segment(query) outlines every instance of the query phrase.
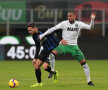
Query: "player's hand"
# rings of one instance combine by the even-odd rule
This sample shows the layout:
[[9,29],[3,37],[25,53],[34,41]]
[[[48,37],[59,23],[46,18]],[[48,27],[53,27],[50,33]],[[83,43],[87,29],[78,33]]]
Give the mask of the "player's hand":
[[42,35],[38,35],[39,39],[42,40],[43,39]]
[[94,20],[96,16],[96,12],[93,11],[91,14],[91,19],[93,19]]
[[63,39],[59,42],[64,45],[68,45],[67,41]]

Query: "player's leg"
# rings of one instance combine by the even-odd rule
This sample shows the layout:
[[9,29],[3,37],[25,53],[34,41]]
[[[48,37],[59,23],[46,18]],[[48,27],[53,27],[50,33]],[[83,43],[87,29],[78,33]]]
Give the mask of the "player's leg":
[[51,71],[55,71],[55,59],[56,55],[54,53],[50,53],[49,57],[48,57],[51,68]]
[[63,47],[64,49],[64,45],[59,45],[59,46],[55,48],[52,52],[51,56],[49,58],[51,68],[52,72],[50,73],[48,77],[50,78],[51,77],[54,75],[54,82],[55,84],[58,80],[59,76],[58,71],[55,71],[55,58],[56,56],[64,53],[63,49],[64,51]]
[[[83,67],[83,69],[85,73],[87,80],[88,85],[94,86],[93,82],[91,80],[90,75],[90,71],[87,63],[85,62],[83,64],[81,60],[80,63]],[[82,60],[84,61],[86,60]]]
[[43,86],[41,79],[41,73],[40,66],[44,63],[39,59],[38,58],[35,62],[33,59],[33,63],[32,61],[35,71],[35,75],[37,79],[37,83],[33,85],[30,86],[32,87]]
[[45,61],[49,55],[51,53],[44,50],[42,50],[38,56],[38,59],[36,60],[35,69],[36,73],[35,74],[37,79],[37,83],[31,86],[32,87],[43,86],[41,78],[41,74],[40,67]]
[[43,67],[43,69],[48,72],[50,73],[51,71],[51,67],[49,65],[49,60],[48,59],[44,62]]
[[78,46],[73,46],[72,49],[73,50],[72,53],[75,59],[78,60],[83,67],[87,80],[88,85],[90,85],[94,86],[94,85],[91,80],[90,75],[90,71],[85,59],[85,58],[82,52],[79,48]]
[[49,56],[49,60],[51,67],[51,71],[55,71],[55,59],[57,55],[64,54],[65,53],[64,50],[64,45],[59,45],[59,46],[55,48],[52,52],[52,54],[51,52]]
[[51,68],[51,71],[49,75],[48,74],[48,78],[51,78],[55,73],[56,75],[55,66],[55,55],[52,53],[51,52],[48,58]]

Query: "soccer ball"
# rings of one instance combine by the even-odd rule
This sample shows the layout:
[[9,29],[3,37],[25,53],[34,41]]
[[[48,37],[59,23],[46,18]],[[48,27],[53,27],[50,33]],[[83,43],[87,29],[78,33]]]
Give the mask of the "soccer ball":
[[9,82],[9,86],[12,88],[14,88],[18,86],[19,84],[19,82],[15,79],[11,79]]

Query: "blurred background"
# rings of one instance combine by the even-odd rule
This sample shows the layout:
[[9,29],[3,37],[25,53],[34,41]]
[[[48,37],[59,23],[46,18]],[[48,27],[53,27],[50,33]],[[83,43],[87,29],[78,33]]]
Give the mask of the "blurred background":
[[[95,21],[95,25],[94,29],[90,31],[88,30],[82,30],[79,37],[78,42],[79,47],[80,47],[84,54],[87,60],[88,59],[93,60],[93,59],[97,60],[102,59],[108,59],[108,0],[61,0],[0,0],[0,60],[32,60],[34,56],[36,47],[35,49],[34,43],[31,36],[28,34],[27,29],[27,24],[30,22],[35,22],[37,26],[37,27],[46,26],[51,27],[57,24],[62,21],[67,19],[67,12],[71,10],[74,10],[77,16],[77,20],[80,20],[84,22],[89,24],[90,22],[90,15],[92,11],[95,11],[97,15]],[[64,59],[74,59],[70,56],[72,55],[65,54],[67,55],[58,56],[57,59],[63,60]]]

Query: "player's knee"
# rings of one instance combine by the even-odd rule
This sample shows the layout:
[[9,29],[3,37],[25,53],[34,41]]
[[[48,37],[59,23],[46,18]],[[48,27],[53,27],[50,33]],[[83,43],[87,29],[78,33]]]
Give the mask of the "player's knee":
[[34,69],[35,67],[35,70],[39,70],[40,68],[40,66],[39,65],[35,65]]
[[88,66],[87,63],[83,65],[82,64],[83,68],[88,69],[90,68]]
[[33,67],[36,63],[36,59],[33,59],[32,63],[33,65]]
[[86,60],[84,58],[81,62],[80,60],[80,64],[82,65],[86,64]]
[[58,52],[54,50],[53,49],[52,54],[55,56],[59,55],[58,54]]
[[36,70],[40,69],[41,64],[42,66],[42,61],[38,59],[37,60],[34,66],[34,67]]
[[53,50],[51,53],[51,55],[52,57],[50,58],[55,58],[56,60],[56,56],[59,54],[57,52]]
[[48,70],[47,69],[49,65],[50,64],[44,64],[43,67],[44,70]]
[[47,70],[48,67],[47,66],[43,66],[43,69],[46,70]]

